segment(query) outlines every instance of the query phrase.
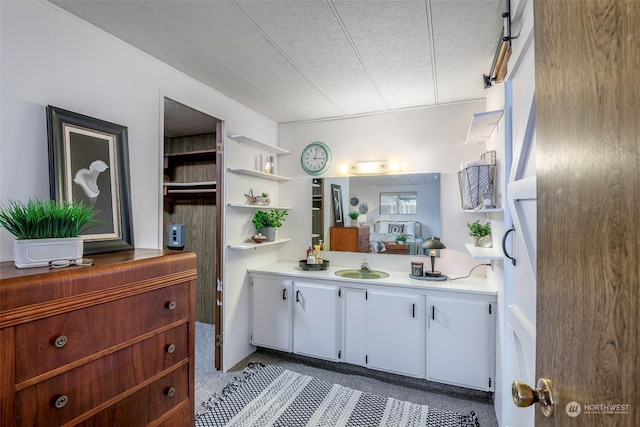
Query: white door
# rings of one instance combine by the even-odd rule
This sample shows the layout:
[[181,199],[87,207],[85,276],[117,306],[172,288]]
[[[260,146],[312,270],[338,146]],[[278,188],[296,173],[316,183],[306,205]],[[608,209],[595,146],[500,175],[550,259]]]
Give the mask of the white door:
[[366,333],[367,363],[370,368],[412,376],[424,379],[425,365],[425,296],[370,290],[366,293],[366,310],[367,322]]
[[509,74],[505,84],[506,126],[511,125],[511,132],[506,132],[506,146],[511,148],[511,163],[506,192],[507,208],[505,215],[505,225],[508,234],[504,240],[506,254],[513,259],[505,258],[505,303],[506,309],[505,366],[506,378],[502,392],[505,419],[503,424],[507,426],[528,427],[534,424],[534,408],[516,409],[511,400],[510,386],[513,379],[535,385],[536,343],[536,217],[537,210],[536,191],[535,136],[535,74],[533,30],[533,2],[525,2],[523,10],[516,9],[511,30],[519,36],[512,41],[512,55],[509,61]]
[[253,345],[291,352],[291,296],[292,281],[281,279],[251,278],[251,299],[252,303],[251,314],[252,324],[251,341]]
[[293,353],[332,360],[338,360],[338,328],[339,322],[338,295],[339,289],[335,286],[330,285],[294,282],[293,338]]
[[427,379],[435,381],[488,391],[493,390],[494,384],[495,345],[492,332],[495,328],[495,303],[462,297],[427,296]]

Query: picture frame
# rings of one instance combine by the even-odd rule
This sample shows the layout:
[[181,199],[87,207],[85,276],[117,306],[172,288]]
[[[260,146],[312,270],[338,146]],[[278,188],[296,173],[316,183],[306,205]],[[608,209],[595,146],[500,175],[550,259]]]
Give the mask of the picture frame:
[[46,109],[48,138],[49,160],[50,194],[51,199],[63,202],[77,201],[94,207],[100,212],[93,218],[97,221],[82,232],[84,253],[89,254],[134,249],[129,171],[127,127],[48,105]]
[[334,225],[340,227],[344,226],[343,207],[341,186],[337,184],[331,184],[332,197],[332,201],[334,214]]

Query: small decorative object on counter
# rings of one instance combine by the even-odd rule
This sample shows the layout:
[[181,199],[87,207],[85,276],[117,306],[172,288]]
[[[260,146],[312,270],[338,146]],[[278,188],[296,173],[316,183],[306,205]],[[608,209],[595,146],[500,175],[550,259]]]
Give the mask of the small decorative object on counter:
[[268,238],[260,233],[258,233],[258,234],[251,237],[252,240],[256,243],[262,243]]
[[423,276],[424,272],[423,262],[417,261],[412,261],[411,264],[411,275],[420,277]]
[[321,264],[323,263],[323,259],[320,252],[321,248],[321,245],[314,245],[314,250],[316,262],[316,264]]
[[330,264],[329,260],[325,259],[323,259],[323,263],[321,264],[308,264],[305,259],[299,261],[299,266],[302,270],[307,271],[323,271],[327,270],[330,265]]

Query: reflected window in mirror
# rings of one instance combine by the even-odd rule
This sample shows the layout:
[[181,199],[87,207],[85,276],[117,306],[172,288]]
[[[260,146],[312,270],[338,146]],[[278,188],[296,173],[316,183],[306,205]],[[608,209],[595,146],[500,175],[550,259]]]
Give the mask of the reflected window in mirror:
[[415,215],[417,212],[416,208],[417,206],[417,192],[380,192],[380,213],[383,215]]

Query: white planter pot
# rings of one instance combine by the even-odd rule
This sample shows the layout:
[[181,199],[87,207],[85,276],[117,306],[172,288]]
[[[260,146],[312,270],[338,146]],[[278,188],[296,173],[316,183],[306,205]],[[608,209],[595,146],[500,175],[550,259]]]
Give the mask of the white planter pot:
[[75,237],[71,238],[32,239],[14,240],[14,262],[17,268],[26,268],[47,266],[50,261],[62,259],[68,260],[82,258],[83,254],[83,241],[81,237]]

